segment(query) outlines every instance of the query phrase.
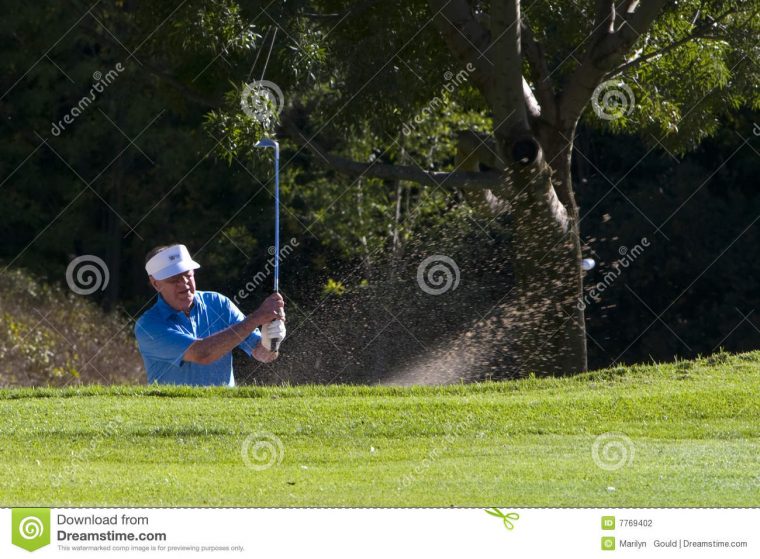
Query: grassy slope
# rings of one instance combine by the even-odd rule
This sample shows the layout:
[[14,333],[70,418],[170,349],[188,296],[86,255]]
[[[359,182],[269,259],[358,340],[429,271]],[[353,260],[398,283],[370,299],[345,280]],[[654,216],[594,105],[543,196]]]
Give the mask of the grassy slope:
[[[444,387],[282,387],[227,389],[104,388],[0,390],[0,506],[39,505],[192,506],[342,506],[752,506],[760,506],[760,352],[658,366],[618,368],[565,379],[538,379]],[[596,467],[590,450],[597,434],[622,431],[633,441],[635,452],[633,463],[613,472]],[[248,434],[271,431],[283,441],[285,452],[282,463],[262,472],[245,467],[240,448]]]

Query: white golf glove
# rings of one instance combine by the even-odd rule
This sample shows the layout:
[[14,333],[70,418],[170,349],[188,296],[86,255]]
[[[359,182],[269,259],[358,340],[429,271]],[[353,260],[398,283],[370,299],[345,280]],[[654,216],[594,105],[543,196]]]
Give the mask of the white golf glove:
[[276,320],[266,325],[263,325],[261,329],[261,342],[265,349],[271,351],[272,349],[271,344],[273,339],[278,339],[281,344],[286,335],[286,329],[284,321],[280,320]]

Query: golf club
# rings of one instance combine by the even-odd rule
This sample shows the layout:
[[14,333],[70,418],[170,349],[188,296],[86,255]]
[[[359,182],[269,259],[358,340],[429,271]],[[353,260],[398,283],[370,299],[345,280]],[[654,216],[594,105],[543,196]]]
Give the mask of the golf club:
[[[279,290],[279,215],[279,145],[277,141],[265,138],[257,142],[254,147],[263,148],[274,148],[274,162],[275,184],[274,196],[275,204],[275,225],[274,248],[274,292],[278,294]],[[274,337],[271,341],[271,350],[277,352],[279,348],[280,339]]]

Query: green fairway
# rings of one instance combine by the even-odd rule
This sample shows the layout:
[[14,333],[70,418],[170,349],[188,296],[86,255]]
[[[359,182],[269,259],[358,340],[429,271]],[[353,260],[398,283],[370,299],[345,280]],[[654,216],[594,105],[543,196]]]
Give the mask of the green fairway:
[[[59,506],[496,506],[760,506],[760,352],[731,356],[722,353],[708,359],[656,366],[617,368],[564,379],[531,378],[514,381],[438,387],[389,387],[321,386],[208,389],[141,387],[0,390],[0,506],[42,505]],[[282,441],[274,464],[265,469],[251,468],[244,462],[242,448],[251,435]],[[595,463],[592,450],[607,441],[606,433],[621,433],[627,456],[605,456],[602,447]],[[252,451],[246,456],[251,464],[257,459]]]

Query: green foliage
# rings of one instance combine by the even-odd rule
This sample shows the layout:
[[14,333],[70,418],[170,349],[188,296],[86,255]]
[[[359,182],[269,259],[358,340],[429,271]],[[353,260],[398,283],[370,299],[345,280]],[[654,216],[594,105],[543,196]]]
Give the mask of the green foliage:
[[[28,6],[21,10],[9,9],[0,40],[9,53],[0,63],[2,70],[4,150],[0,170],[3,182],[3,202],[0,206],[0,259],[61,281],[68,263],[76,254],[100,254],[117,280],[110,283],[104,299],[107,306],[120,302],[136,313],[154,296],[147,285],[142,261],[146,252],[155,245],[180,241],[188,245],[206,265],[201,273],[202,288],[223,290],[238,283],[248,269],[262,265],[269,256],[254,249],[272,243],[271,195],[262,186],[271,174],[271,165],[264,160],[257,166],[241,156],[227,159],[232,166],[213,160],[218,138],[201,127],[208,105],[222,99],[232,83],[241,84],[251,67],[249,55],[264,46],[248,19],[232,2],[189,2],[185,3],[155,2],[138,6],[99,4],[75,26],[90,5],[82,4],[81,13],[73,12],[70,5]],[[51,123],[59,120],[89,92],[95,71],[106,72],[121,63],[125,69],[59,136],[51,135]],[[258,122],[248,118],[222,131],[226,142],[243,135],[262,134]],[[50,36],[62,37],[48,58],[37,59],[50,47]],[[135,53],[133,58],[118,41]]]
[[7,270],[1,274],[0,291],[0,386],[19,385],[44,385],[61,386],[74,384],[99,382],[112,383],[137,383],[145,380],[141,362],[128,319],[119,312],[105,313],[85,297],[77,296],[57,286],[47,284],[20,270]]
[[728,2],[706,2],[694,0],[674,3],[657,19],[648,33],[642,34],[622,66],[622,71],[613,75],[632,90],[631,110],[621,117],[606,121],[598,119],[591,110],[587,111],[585,122],[590,125],[605,127],[619,133],[637,133],[653,147],[659,141],[668,150],[681,154],[694,150],[702,140],[716,133],[724,116],[740,107],[760,108],[760,100],[756,90],[760,85],[759,56],[756,41],[760,28],[757,12],[760,5],[756,0],[743,0]]
[[[328,0],[278,7],[279,23],[295,40],[285,48],[280,41],[274,45],[281,67],[304,69],[288,73],[274,68],[270,78],[283,85],[289,107],[302,106],[307,138],[313,137],[333,152],[361,162],[379,161],[434,170],[453,169],[456,134],[459,130],[491,131],[490,112],[469,80],[447,92],[448,77],[461,71],[431,21],[427,2],[350,5],[344,1]],[[757,35],[756,0],[742,0],[727,3],[694,1],[671,3],[648,33],[642,34],[625,62],[643,59],[610,76],[612,87],[631,91],[630,110],[621,110],[611,119],[599,119],[590,108],[583,119],[587,125],[620,133],[638,133],[649,143],[661,142],[667,149],[681,154],[696,147],[700,141],[716,132],[723,116],[741,106],[758,104],[757,48],[751,38]],[[452,209],[443,190],[360,177],[352,180],[316,167],[295,172],[298,187],[294,198],[300,219],[319,228],[318,237],[348,257],[362,258],[383,247],[397,250],[399,240],[420,232],[425,221]],[[546,54],[555,90],[561,94],[594,28],[594,1],[559,3],[540,0],[524,7],[524,14]],[[262,135],[240,116],[237,91],[229,97],[227,110],[211,113],[207,122],[216,137],[224,138],[226,153],[242,154]],[[296,165],[305,148],[290,145]],[[490,2],[480,2],[482,16],[490,11]],[[398,219],[396,211],[399,195],[403,198]],[[454,220],[451,212],[444,219]]]
[[[65,3],[7,3],[0,26],[3,153],[0,163],[2,202],[0,206],[0,258],[61,282],[67,264],[75,254],[102,254],[117,279],[103,296],[106,307],[121,302],[136,314],[154,295],[145,283],[142,258],[157,243],[181,241],[198,253],[200,288],[233,291],[264,265],[272,235],[271,155],[251,148],[257,139],[277,132],[276,118],[262,123],[244,114],[240,105],[243,85],[262,78],[278,84],[297,123],[332,152],[362,162],[378,161],[435,170],[453,170],[458,130],[492,131],[491,112],[469,79],[449,91],[450,77],[462,71],[431,22],[427,1],[399,3],[323,1],[275,2],[208,0],[90,3],[77,0]],[[608,77],[631,88],[635,98],[631,111],[614,120],[599,120],[589,108],[584,115],[585,126],[620,133],[625,144],[633,133],[678,153],[692,149],[707,136],[720,133],[744,106],[759,108],[756,0],[726,2],[689,0],[671,3],[649,33],[643,34],[626,60],[653,56]],[[344,281],[346,288],[383,270],[385,253],[399,259],[415,251],[414,242],[451,232],[453,239],[480,233],[472,218],[477,216],[460,193],[411,183],[346,177],[323,168],[306,150],[282,138],[283,235],[304,240],[292,268],[302,273],[285,287],[318,295],[329,275],[351,263],[366,266],[359,277]],[[593,24],[592,1],[570,2],[523,2],[524,14],[545,50],[558,94],[582,53]],[[59,137],[49,131],[90,89],[95,71],[106,72],[120,62],[127,70]],[[659,180],[643,183],[636,203],[647,212],[644,189],[658,190],[661,167],[629,150],[604,155],[627,169],[635,164]],[[44,366],[50,339],[32,336],[28,315],[12,319],[16,337],[27,331],[37,353],[35,368]],[[684,173],[666,177],[678,184],[672,196],[685,199],[719,163],[699,175]],[[741,207],[718,205],[725,223],[744,216]],[[662,257],[695,249],[684,234]],[[78,368],[63,357],[53,364],[65,377]],[[685,271],[672,265],[662,284],[672,285]],[[717,151],[727,159],[734,150],[723,147]],[[728,296],[719,308],[733,309]],[[695,41],[679,43],[697,30]],[[479,2],[485,16],[491,6]]]
[[[6,312],[2,316],[2,330],[0,330],[0,358],[8,364],[4,375],[6,384],[19,384],[30,378],[29,370],[33,371],[36,377],[47,377],[54,381],[69,381],[80,376],[76,368],[72,367],[68,349],[50,329],[38,328],[38,321],[34,321],[32,316],[25,320],[22,316],[18,318]],[[16,368],[8,365],[15,363],[25,373],[27,378],[20,377]],[[59,358],[61,353],[65,356],[62,364]],[[59,349],[64,350],[59,353]]]
[[[533,2],[522,2],[523,16],[531,27],[536,39],[543,47],[547,61],[547,66],[552,74],[552,82],[562,85],[576,67],[584,49],[588,46],[587,39],[594,29],[594,12],[595,2],[591,0],[581,0],[569,2],[559,2],[552,0],[537,0]],[[487,11],[490,7],[490,2],[483,6]],[[536,76],[530,75],[531,81],[535,81]],[[561,92],[563,87],[556,88]]]
[[[430,19],[426,2],[417,1],[402,3],[367,3],[354,11],[346,1],[312,2],[308,8],[309,12],[341,14],[335,18],[312,18],[312,25],[323,29],[322,45],[327,54],[316,76],[325,87],[316,117],[327,135],[344,135],[347,131],[356,132],[367,126],[367,131],[380,136],[385,144],[387,133],[395,138],[395,132],[423,106],[429,101],[440,87],[444,72],[455,67],[446,47]],[[309,20],[305,10],[293,14],[297,21]]]
[[272,133],[277,123],[276,114],[270,111],[271,118],[261,121],[246,114],[241,108],[241,101],[246,84],[241,84],[225,95],[225,102],[226,110],[215,110],[208,113],[205,118],[205,126],[211,136],[220,143],[215,153],[230,165],[237,159],[246,159],[253,156],[256,152],[254,146],[258,140]]
[[[192,45],[198,48],[209,48],[216,54],[226,54],[236,51],[248,51],[252,50],[261,36],[255,32],[255,26],[246,22],[239,4],[232,0],[223,0],[216,2],[205,2],[197,11],[194,18],[189,21],[187,26],[174,24],[186,39],[182,46],[186,49]],[[191,41],[197,41],[194,45]]]
[[333,278],[329,278],[323,288],[322,292],[324,296],[333,295],[339,296],[345,293],[346,289],[342,282],[334,280]]

